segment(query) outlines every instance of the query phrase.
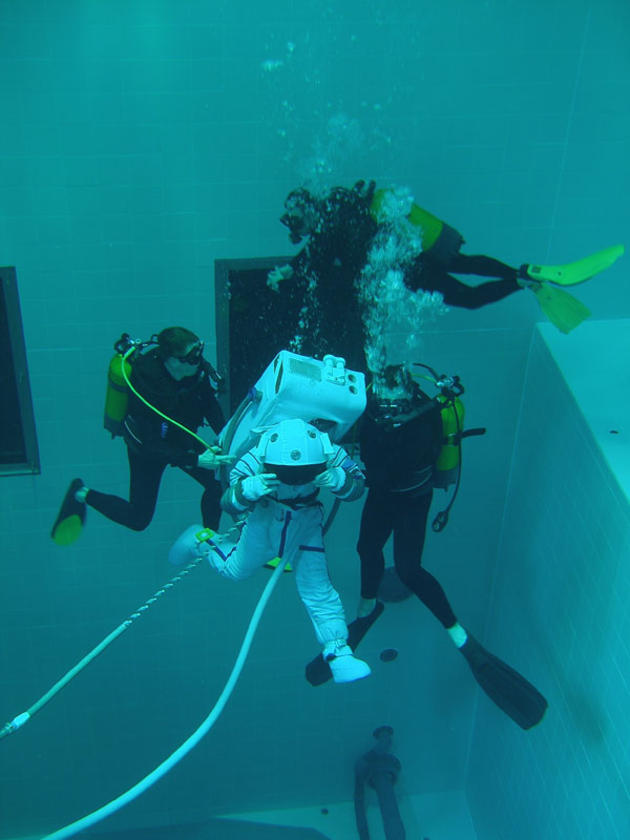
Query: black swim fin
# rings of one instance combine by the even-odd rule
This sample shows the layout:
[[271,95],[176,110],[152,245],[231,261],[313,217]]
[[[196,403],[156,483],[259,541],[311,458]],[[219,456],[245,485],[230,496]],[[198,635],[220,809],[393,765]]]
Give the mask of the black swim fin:
[[[384,607],[383,603],[377,601],[373,610],[368,616],[356,619],[348,625],[348,645],[355,651],[361,641],[375,622],[384,611]],[[307,680],[311,685],[316,686],[323,684],[332,678],[331,668],[320,653],[312,661],[307,664],[305,674]]]
[[80,535],[86,518],[86,504],[76,501],[75,494],[84,484],[80,478],[75,478],[69,486],[64,497],[57,517],[51,531],[51,537],[58,545],[65,546],[72,544]]
[[497,657],[490,653],[473,637],[469,634],[466,643],[459,649],[468,663],[477,682],[490,699],[521,727],[526,730],[537,724],[542,720],[548,705],[546,699],[528,680]]

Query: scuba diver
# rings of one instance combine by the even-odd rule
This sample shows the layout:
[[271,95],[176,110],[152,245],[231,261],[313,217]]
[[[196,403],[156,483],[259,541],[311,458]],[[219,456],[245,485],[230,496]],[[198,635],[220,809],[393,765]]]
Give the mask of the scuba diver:
[[[405,190],[376,189],[375,181],[359,181],[351,189],[336,186],[321,200],[303,187],[292,191],[285,201],[285,212],[280,221],[287,227],[293,244],[307,240],[303,248],[287,265],[275,267],[268,275],[268,286],[278,292],[282,281],[293,278],[304,285],[306,304],[302,316],[305,327],[301,352],[317,354],[343,351],[354,367],[359,367],[364,340],[358,288],[363,282],[362,274],[373,255],[370,249],[387,242],[388,231],[401,227],[401,221],[405,222],[409,248],[401,268],[405,286],[411,291],[438,292],[446,305],[475,309],[500,300],[524,288],[532,290],[545,314],[563,332],[569,332],[590,314],[584,305],[561,287],[582,282],[612,264],[623,252],[623,246],[615,246],[565,266],[545,266],[525,264],[515,268],[489,256],[461,254],[460,250],[465,240],[458,231],[416,204]],[[470,287],[452,276],[450,272],[498,279]]]
[[168,560],[177,566],[200,556],[206,557],[214,570],[226,578],[241,581],[276,558],[286,559],[293,566],[299,595],[305,606],[335,682],[351,682],[368,676],[372,672],[367,664],[355,657],[347,642],[348,632],[342,603],[329,578],[323,541],[323,521],[322,506],[318,499],[320,488],[327,488],[339,501],[351,501],[361,496],[364,489],[364,475],[342,447],[331,442],[327,434],[301,419],[285,419],[268,427],[253,446],[239,459],[230,472],[228,486],[222,497],[222,508],[240,520],[222,536],[195,524],[181,535],[171,549]]
[[215,470],[234,459],[221,453],[221,448],[215,445],[208,446],[193,433],[206,422],[217,435],[224,423],[223,413],[215,395],[215,384],[220,377],[203,357],[203,342],[191,331],[182,327],[168,327],[146,343],[134,342],[125,334],[115,346],[117,353],[110,366],[105,424],[113,436],[122,435],[127,448],[130,476],[128,500],[89,488],[82,479],[76,478],[70,483],[51,533],[52,539],[60,545],[71,544],[79,535],[86,518],[86,505],[112,520],[135,531],[143,531],[150,523],[154,514],[161,478],[168,465],[179,467],[202,485],[201,512],[204,525],[215,528],[219,525],[221,486],[214,476]]
[[[439,581],[421,565],[428,517],[435,487],[446,488],[459,472],[461,439],[472,434],[484,434],[484,429],[462,430],[463,406],[457,396],[464,392],[457,378],[438,377],[431,371],[441,391],[438,398],[431,398],[422,391],[406,365],[387,366],[382,376],[374,378],[366,411],[361,421],[360,451],[365,470],[368,492],[362,513],[357,549],[360,558],[361,592],[357,618],[350,626],[349,643],[354,650],[384,608],[377,597],[385,569],[383,548],[393,534],[394,566],[399,579],[438,619],[468,663],[477,681],[488,696],[523,728],[529,728],[541,720],[547,706],[546,700],[525,678],[483,648],[459,622]],[[315,685],[326,680],[325,662],[317,657],[307,668],[307,679]],[[454,495],[449,505],[433,520],[433,530],[440,531],[445,526]],[[451,447],[457,459],[442,457],[443,450]],[[445,436],[446,426],[455,432]]]

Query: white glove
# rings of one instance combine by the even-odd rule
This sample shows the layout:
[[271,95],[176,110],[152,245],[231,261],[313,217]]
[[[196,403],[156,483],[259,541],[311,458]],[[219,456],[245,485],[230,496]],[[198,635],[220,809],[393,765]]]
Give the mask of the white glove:
[[232,455],[226,455],[220,454],[222,450],[216,446],[211,446],[204,452],[198,456],[197,466],[209,470],[214,470],[223,465],[233,463],[236,457]]
[[250,476],[242,480],[241,485],[242,493],[245,499],[249,501],[254,502],[273,491],[274,488],[280,484],[280,482],[276,475],[272,473],[263,473],[252,476]]
[[283,280],[292,278],[294,273],[293,268],[287,264],[283,266],[277,266],[268,273],[267,278],[267,284],[274,292],[278,292],[279,283]]
[[319,487],[324,487],[334,492],[338,491],[344,486],[346,479],[346,472],[340,467],[332,467],[317,475],[313,483]]

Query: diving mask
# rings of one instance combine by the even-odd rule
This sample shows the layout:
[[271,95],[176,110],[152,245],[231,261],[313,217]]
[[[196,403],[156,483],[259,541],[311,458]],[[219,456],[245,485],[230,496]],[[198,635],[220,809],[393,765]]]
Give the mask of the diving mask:
[[179,362],[190,365],[198,365],[202,359],[204,346],[204,342],[200,342],[195,345],[183,356],[172,356]]

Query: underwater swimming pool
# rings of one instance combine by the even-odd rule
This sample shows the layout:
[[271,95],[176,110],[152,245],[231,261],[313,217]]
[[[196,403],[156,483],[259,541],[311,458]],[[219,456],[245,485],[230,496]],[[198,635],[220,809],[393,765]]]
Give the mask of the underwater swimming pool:
[[[515,285],[518,266],[565,264],[624,241],[629,225],[630,10],[625,0],[564,0],[429,4],[399,0],[211,0],[108,2],[24,0],[0,4],[0,265],[16,269],[41,474],[0,476],[0,726],[22,712],[174,575],[166,557],[177,536],[200,517],[201,488],[181,469],[165,470],[152,522],[144,531],[125,528],[90,508],[78,540],[62,547],[49,536],[70,479],[125,501],[131,480],[126,446],[103,430],[104,397],[112,348],[123,332],[143,342],[171,325],[184,325],[204,342],[205,359],[221,368],[231,349],[214,300],[216,265],[300,253],[300,218],[286,216],[285,197],[301,187],[320,200],[335,186],[366,196],[369,183],[411,196],[422,219],[404,249],[390,237],[370,241],[371,265],[384,269],[370,288],[388,310],[371,320],[373,358],[429,364],[438,374],[461,377],[466,428],[485,427],[487,434],[464,440],[461,485],[445,531],[428,530],[422,566],[438,579],[464,628],[530,680],[550,702],[542,723],[525,732],[484,695],[440,623],[414,596],[390,602],[360,646],[373,675],[351,685],[308,685],[303,669],[320,649],[288,573],[278,582],[233,695],[213,730],[165,779],[91,831],[119,837],[221,836],[215,821],[244,840],[246,819],[255,838],[294,825],[306,836],[345,840],[358,836],[353,803],[355,762],[373,747],[375,729],[393,727],[392,751],[402,767],[394,789],[408,837],[441,840],[621,839],[630,835],[627,767],[629,525],[627,256],[572,292],[593,314],[566,336],[549,323],[531,291]],[[41,837],[114,799],[171,754],[209,714],[229,674],[268,573],[233,584],[201,566],[171,587],[24,727],[0,741],[0,840]],[[240,337],[262,315],[265,333],[316,348],[319,340],[348,342],[362,331],[356,302],[342,284],[344,263],[334,255],[325,278],[295,286],[276,273],[275,286],[289,297],[297,325],[243,293],[229,299]],[[452,273],[475,289],[488,280],[495,302],[467,309],[463,289],[423,262],[424,277],[455,297],[445,313],[436,298],[421,306],[402,275],[421,255],[421,237],[462,230],[461,254],[501,262],[498,278]],[[328,568],[351,621],[361,594],[357,544],[363,502],[344,503],[325,539]],[[363,245],[374,219],[370,204],[343,241]],[[370,836],[384,837],[375,793],[365,786]],[[272,361],[256,346],[241,348],[257,374]],[[436,489],[428,522],[448,504],[449,494]],[[322,489],[327,514],[334,497]]]

